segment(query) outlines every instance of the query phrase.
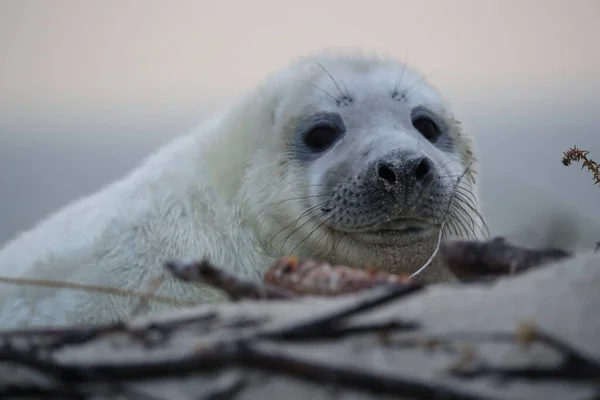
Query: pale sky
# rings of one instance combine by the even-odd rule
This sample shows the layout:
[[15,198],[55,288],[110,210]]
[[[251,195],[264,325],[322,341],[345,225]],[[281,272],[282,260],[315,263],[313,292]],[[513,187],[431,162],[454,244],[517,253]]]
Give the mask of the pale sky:
[[[600,90],[600,27],[600,0],[392,0],[388,1],[324,0],[283,1],[85,0],[0,0],[0,184],[4,193],[0,217],[0,242],[74,198],[92,191],[123,174],[162,143],[198,124],[206,114],[220,107],[299,55],[332,47],[357,47],[398,56],[428,76],[453,105],[458,117],[477,140],[482,160],[483,198],[493,224],[500,233],[525,222],[530,213],[559,209],[580,215],[584,223],[600,222],[600,187],[593,187],[588,172],[561,166],[561,152],[574,145],[586,148],[600,161],[600,119],[598,94]],[[586,241],[600,240],[600,229],[585,230],[599,236]]]

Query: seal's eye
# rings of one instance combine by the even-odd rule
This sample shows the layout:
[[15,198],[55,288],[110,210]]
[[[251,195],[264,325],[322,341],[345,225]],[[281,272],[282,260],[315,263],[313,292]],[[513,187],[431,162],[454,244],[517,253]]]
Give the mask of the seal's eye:
[[412,122],[414,127],[428,140],[431,142],[435,142],[439,138],[440,134],[440,130],[436,123],[427,117],[418,117],[414,118]]
[[337,129],[331,126],[327,125],[319,125],[311,129],[304,137],[304,142],[312,151],[317,152],[321,152],[327,149],[335,143],[341,135],[341,132]]

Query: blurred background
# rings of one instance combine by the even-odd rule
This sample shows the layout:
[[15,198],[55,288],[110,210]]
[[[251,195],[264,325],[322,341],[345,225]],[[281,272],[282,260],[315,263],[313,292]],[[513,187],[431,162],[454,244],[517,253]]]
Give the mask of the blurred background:
[[296,57],[328,47],[359,47],[397,56],[425,74],[450,101],[466,129],[475,135],[481,158],[482,197],[485,214],[493,234],[506,234],[524,243],[591,248],[600,238],[600,186],[593,186],[590,172],[561,165],[562,152],[575,145],[591,151],[590,156],[600,162],[600,45],[600,0],[366,0],[267,0],[210,2],[201,0],[0,0],[0,243],[34,224],[37,220],[73,199],[96,190],[126,173],[160,145],[200,123],[202,119]]

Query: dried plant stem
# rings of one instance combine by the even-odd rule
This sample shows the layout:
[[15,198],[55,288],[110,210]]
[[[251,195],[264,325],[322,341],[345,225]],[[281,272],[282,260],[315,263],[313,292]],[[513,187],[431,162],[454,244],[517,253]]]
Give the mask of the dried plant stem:
[[[154,296],[156,292],[164,281],[166,277],[164,273],[159,274],[161,275],[156,276],[149,281],[146,290],[147,293],[151,293]],[[149,303],[150,298],[146,297],[141,298],[138,304],[131,313],[130,316],[132,317],[136,316],[140,314],[148,309]]]
[[445,221],[443,221],[440,227],[440,230],[436,247],[434,251],[426,263],[416,271],[412,274],[409,276],[413,277],[417,276],[419,274],[427,268],[433,261],[439,252],[440,246],[442,242],[443,230],[445,226]]
[[197,304],[195,303],[182,301],[174,298],[152,294],[152,293],[134,291],[130,290],[94,285],[38,279],[20,278],[12,278],[0,276],[0,282],[4,283],[22,285],[29,285],[41,287],[70,289],[109,294],[125,297],[135,297],[157,301],[159,302],[168,303],[180,306],[188,306]]
[[415,277],[427,268],[433,261],[437,255],[439,251],[442,242],[442,238],[445,226],[455,195],[457,189],[460,183],[472,165],[470,163],[465,169],[465,170],[457,180],[452,192],[441,224],[436,247],[434,251],[426,263],[416,271],[409,276]]
[[179,279],[186,282],[195,283],[201,282],[225,292],[231,300],[235,301],[248,298],[257,299],[291,299],[296,297],[295,294],[286,289],[271,285],[239,279],[233,275],[214,266],[206,259],[190,262],[180,261],[173,261],[165,263],[164,267]]
[[593,175],[594,184],[600,185],[600,165],[594,161],[586,157],[590,152],[586,150],[578,149],[575,145],[567,151],[563,153],[563,157],[562,162],[565,166],[569,166],[573,162],[582,162],[581,168],[587,168]]

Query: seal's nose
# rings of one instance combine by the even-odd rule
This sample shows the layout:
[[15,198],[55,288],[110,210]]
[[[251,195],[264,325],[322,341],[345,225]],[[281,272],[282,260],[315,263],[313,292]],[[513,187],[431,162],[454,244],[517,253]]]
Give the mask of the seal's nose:
[[431,160],[424,156],[415,156],[411,157],[388,157],[384,160],[381,160],[375,164],[377,178],[388,187],[401,186],[407,188],[416,185],[426,186],[431,182],[434,170],[434,166]]

